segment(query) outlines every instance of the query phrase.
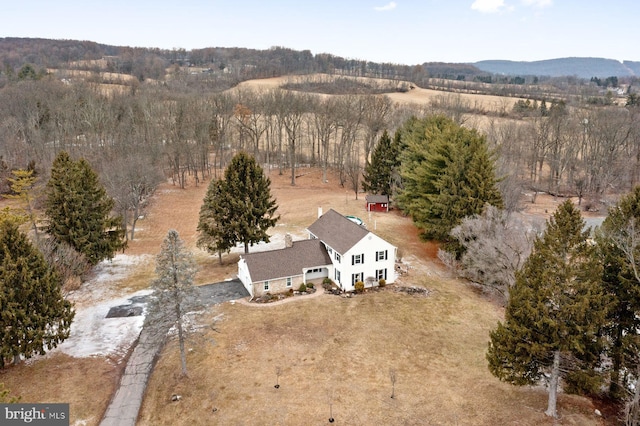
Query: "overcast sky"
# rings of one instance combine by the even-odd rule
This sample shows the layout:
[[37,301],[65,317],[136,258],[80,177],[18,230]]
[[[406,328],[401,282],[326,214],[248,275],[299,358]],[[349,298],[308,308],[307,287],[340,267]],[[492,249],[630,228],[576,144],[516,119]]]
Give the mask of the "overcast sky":
[[489,59],[523,60],[528,61],[566,57],[596,57],[640,61],[640,0],[347,0],[28,0],[0,0],[0,37],[28,37],[87,40],[114,45],[168,48],[239,47],[262,49],[279,46],[316,53],[329,53],[347,58],[412,65],[427,62],[472,62]]

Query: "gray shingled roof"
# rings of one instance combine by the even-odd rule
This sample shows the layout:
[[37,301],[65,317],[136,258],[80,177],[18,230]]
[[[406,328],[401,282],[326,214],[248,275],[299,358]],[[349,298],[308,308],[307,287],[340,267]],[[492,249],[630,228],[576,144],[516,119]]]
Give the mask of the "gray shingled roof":
[[331,265],[331,260],[320,240],[310,240],[294,241],[292,247],[268,251],[245,254],[241,255],[245,260],[249,269],[252,281],[255,282],[287,277],[301,275],[304,268],[308,268]]
[[348,219],[344,216],[331,209],[315,221],[308,229],[312,234],[339,253],[344,254],[358,242],[364,238],[369,232],[366,228],[355,223]]
[[365,200],[369,203],[388,203],[390,198],[386,195],[367,195]]

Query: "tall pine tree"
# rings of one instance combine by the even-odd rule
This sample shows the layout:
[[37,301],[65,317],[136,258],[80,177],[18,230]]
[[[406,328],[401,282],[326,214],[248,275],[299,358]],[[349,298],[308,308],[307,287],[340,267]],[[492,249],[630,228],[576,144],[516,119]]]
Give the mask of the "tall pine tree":
[[51,177],[47,184],[47,196],[45,204],[45,212],[49,220],[48,231],[56,239],[67,243],[79,252],[85,255],[90,264],[94,265],[105,259],[111,259],[116,251],[126,247],[125,234],[120,217],[111,216],[111,212],[114,206],[114,202],[99,181],[98,175],[93,171],[87,161],[83,159],[74,162],[64,150],[58,154],[52,166]]
[[611,360],[611,378],[609,390],[611,397],[619,399],[627,396],[627,385],[640,379],[636,369],[640,363],[640,286],[640,185],[629,194],[621,199],[616,206],[612,207],[597,234],[598,247],[600,248],[604,269],[603,283],[609,295],[614,299],[609,312],[606,331],[609,338],[608,356]]
[[270,180],[265,176],[261,167],[256,163],[255,158],[241,151],[234,156],[224,173],[224,179],[217,183],[212,183],[200,211],[200,219],[198,227],[200,244],[215,252],[225,251],[239,243],[243,243],[246,254],[249,250],[249,246],[263,241],[269,243],[269,236],[266,231],[275,224],[279,218],[275,213],[277,206],[270,190]]
[[209,185],[199,213],[197,246],[211,253],[218,253],[220,262],[222,262],[222,254],[230,251],[235,245],[236,240],[233,227],[226,225],[231,223],[234,214],[231,210],[231,201],[229,198],[230,194],[225,189],[225,180],[212,180]]
[[363,175],[363,189],[372,194],[392,196],[393,180],[396,168],[400,165],[398,157],[398,138],[392,141],[386,129],[374,149],[371,156],[371,161],[366,164]]
[[411,216],[416,226],[422,229],[424,238],[446,241],[450,238],[449,233],[455,226],[459,225],[464,217],[481,214],[487,204],[502,208],[502,197],[498,189],[494,160],[486,145],[486,138],[475,131],[464,128],[445,116],[432,116],[421,120],[412,120],[403,129],[403,150],[401,156],[401,173],[403,188],[398,197],[399,206]]
[[36,354],[44,354],[46,350],[53,348],[69,336],[70,325],[74,315],[72,304],[63,298],[61,288],[61,280],[57,273],[50,267],[42,256],[13,221],[2,221],[0,227],[0,365],[4,366],[5,359],[13,359],[15,363],[22,357],[28,358]]
[[549,374],[550,378],[548,385],[549,395],[546,414],[555,417],[557,413],[556,405],[558,385],[561,373],[569,366],[561,366],[561,360],[566,359],[590,360],[599,354],[600,344],[600,333],[605,322],[608,303],[601,284],[602,266],[596,253],[596,247],[589,239],[589,230],[584,230],[584,223],[579,212],[569,200],[560,205],[555,213],[549,220],[544,234],[534,242],[534,250],[518,273],[507,304],[504,323],[500,322],[495,330],[491,332],[487,356],[490,371],[501,380],[518,385],[535,384]]
[[185,346],[185,331],[183,326],[184,316],[193,308],[195,297],[194,279],[197,271],[196,263],[191,252],[186,249],[176,230],[169,230],[161,246],[161,250],[156,259],[156,271],[157,277],[153,282],[154,292],[147,321],[153,321],[171,326],[175,325],[178,333],[182,374],[187,376],[187,370]]

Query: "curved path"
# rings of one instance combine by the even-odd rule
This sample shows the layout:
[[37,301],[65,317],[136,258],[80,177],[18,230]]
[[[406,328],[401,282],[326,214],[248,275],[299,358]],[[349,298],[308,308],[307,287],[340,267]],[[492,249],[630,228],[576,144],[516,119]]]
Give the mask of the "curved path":
[[[153,322],[152,325],[147,325],[142,329],[134,349],[129,358],[118,387],[102,419],[101,426],[135,426],[148,381],[158,356],[164,345],[170,325],[165,322]],[[198,287],[197,304],[209,306],[227,301],[247,298],[248,293],[239,280],[232,280]]]
[[[148,381],[158,356],[164,345],[170,324],[154,323],[143,328],[129,358],[118,387],[101,421],[100,426],[135,426]],[[261,308],[266,308],[292,302],[316,298],[325,293],[324,288],[320,285],[316,286],[316,291],[308,295],[299,295],[268,303],[259,303],[249,302],[249,294],[239,280],[231,280],[197,287],[199,291],[198,296],[198,303],[208,306],[228,301],[236,301],[246,306]]]
[[290,297],[285,298],[274,302],[262,303],[250,302],[247,297],[240,299],[235,301],[246,306],[257,307],[262,308],[281,305],[281,304],[310,299],[315,298],[325,293],[324,288],[320,285],[315,287],[316,291],[313,293],[306,295],[298,295]]

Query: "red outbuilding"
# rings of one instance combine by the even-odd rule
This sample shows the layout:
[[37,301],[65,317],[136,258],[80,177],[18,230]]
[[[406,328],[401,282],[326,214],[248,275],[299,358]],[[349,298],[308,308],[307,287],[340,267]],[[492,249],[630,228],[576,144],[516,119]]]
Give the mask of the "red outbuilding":
[[389,197],[386,195],[366,195],[366,207],[367,211],[384,212],[389,212]]

